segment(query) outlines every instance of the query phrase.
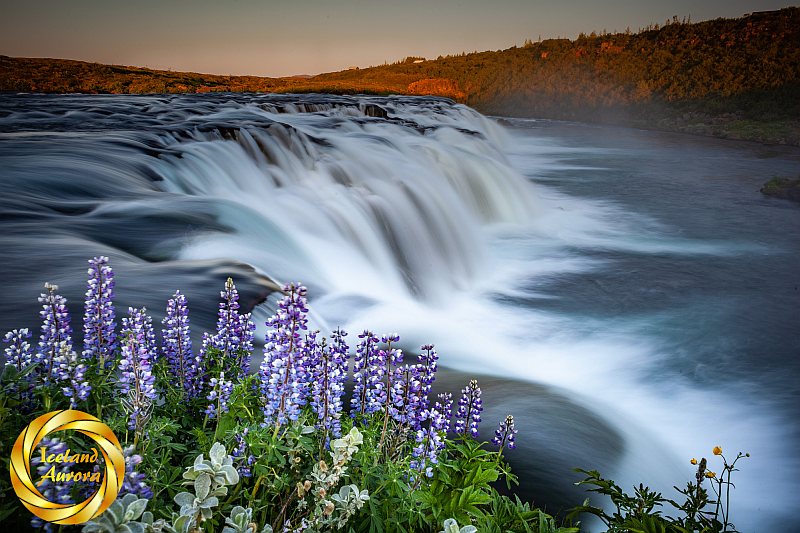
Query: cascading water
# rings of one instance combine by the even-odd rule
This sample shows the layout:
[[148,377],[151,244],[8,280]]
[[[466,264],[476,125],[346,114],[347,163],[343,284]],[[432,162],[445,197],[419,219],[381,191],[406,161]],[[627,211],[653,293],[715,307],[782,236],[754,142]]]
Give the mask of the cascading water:
[[[482,376],[487,398],[486,428],[512,411],[521,425],[520,453],[516,457],[524,488],[555,506],[581,501],[571,489],[571,467],[598,467],[628,484],[644,479],[668,493],[671,484],[692,477],[686,461],[711,439],[751,451],[754,465],[745,465],[737,495],[743,516],[737,523],[745,532],[766,512],[778,522],[798,464],[787,452],[797,437],[781,426],[785,416],[748,377],[729,376],[735,387],[751,389],[748,403],[723,389],[685,378],[685,367],[697,374],[726,343],[717,340],[691,347],[680,340],[691,329],[679,317],[696,315],[697,333],[722,340],[721,328],[712,322],[710,305],[689,298],[697,265],[710,265],[737,280],[733,258],[783,256],[762,239],[684,234],[665,216],[640,214],[635,203],[653,197],[672,202],[667,178],[646,185],[663,189],[641,192],[639,181],[625,181],[634,206],[592,197],[596,190],[616,190],[624,177],[602,180],[590,162],[560,163],[562,158],[624,158],[636,153],[632,147],[580,148],[529,133],[530,125],[510,131],[468,108],[442,99],[345,97],[313,95],[97,96],[0,95],[0,216],[3,220],[0,317],[1,328],[36,326],[36,299],[43,281],[57,282],[79,315],[85,259],[108,254],[118,274],[118,306],[146,305],[156,316],[177,287],[189,296],[195,327],[211,327],[220,282],[231,274],[259,318],[268,315],[275,281],[300,280],[309,285],[317,324],[400,332],[408,349],[430,341],[437,344],[444,366]],[[758,474],[781,461],[783,474],[766,483]],[[442,379],[453,392],[465,376],[445,375]],[[646,283],[636,276],[656,272]],[[708,435],[709,419],[718,426]],[[796,384],[787,397],[797,399]]]

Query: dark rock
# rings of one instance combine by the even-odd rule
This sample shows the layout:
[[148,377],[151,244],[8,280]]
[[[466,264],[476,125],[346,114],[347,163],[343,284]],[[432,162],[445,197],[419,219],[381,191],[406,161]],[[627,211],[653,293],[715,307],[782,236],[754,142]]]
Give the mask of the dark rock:
[[796,179],[786,178],[773,178],[765,184],[759,191],[768,196],[800,202],[800,178]]

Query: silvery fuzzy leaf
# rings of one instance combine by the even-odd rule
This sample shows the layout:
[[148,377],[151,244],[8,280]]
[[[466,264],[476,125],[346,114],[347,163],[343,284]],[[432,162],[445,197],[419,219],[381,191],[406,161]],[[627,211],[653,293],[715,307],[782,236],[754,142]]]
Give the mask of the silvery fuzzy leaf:
[[260,533],[273,533],[273,529],[270,524],[266,524],[263,528]]
[[210,492],[209,496],[218,496],[216,497],[226,496],[228,493],[228,488],[225,486],[219,486]]
[[456,520],[452,518],[449,518],[444,521],[444,531],[440,533],[460,533],[459,530],[458,525]]
[[108,508],[105,513],[109,515],[108,517],[113,524],[121,524],[123,521],[124,512],[124,508],[121,502],[115,501]]
[[194,521],[194,516],[181,515],[174,521],[173,525],[174,529],[180,533],[188,533],[189,530]]
[[194,488],[197,498],[201,500],[205,500],[208,496],[211,488],[211,477],[206,473],[202,473],[195,479],[194,484]]
[[124,495],[121,499],[120,503],[122,504],[123,508],[127,508],[130,504],[137,500],[138,500],[138,496],[134,494],[129,493]]
[[226,465],[221,467],[221,469],[217,472],[222,474],[226,485],[236,485],[239,481],[239,476],[238,472],[234,467],[229,465]]
[[[145,526],[138,522],[129,522],[123,526],[123,533],[145,533]],[[127,531],[124,529],[127,528]]]
[[314,432],[316,428],[313,426],[309,426],[307,425],[302,427],[301,431],[301,435],[305,435],[310,434]]
[[181,507],[193,507],[194,503],[195,497],[194,495],[188,492],[182,492],[177,494],[174,498],[174,502]]
[[474,533],[478,532],[476,527],[471,525],[466,525],[468,526],[464,526],[460,529],[459,533]]
[[209,519],[213,516],[213,512],[211,508],[201,508],[200,511],[201,515],[204,520],[208,520]]
[[215,467],[222,465],[223,461],[227,455],[226,451],[223,445],[219,442],[215,442],[212,447],[209,453],[210,460]]
[[81,530],[82,533],[99,533],[104,531],[105,527],[101,525],[98,521],[93,520],[86,523]]
[[134,501],[128,503],[124,516],[124,521],[134,521],[138,519],[146,509],[149,500],[143,498],[139,499],[133,494],[129,494],[130,496],[134,496]]
[[199,508],[202,510],[210,509],[215,506],[219,505],[219,501],[217,497],[212,496],[205,499],[199,504]]

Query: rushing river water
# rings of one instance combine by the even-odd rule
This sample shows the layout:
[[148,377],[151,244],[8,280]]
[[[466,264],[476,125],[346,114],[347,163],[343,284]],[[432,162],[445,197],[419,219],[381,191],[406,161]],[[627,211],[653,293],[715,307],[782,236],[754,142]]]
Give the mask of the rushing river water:
[[[757,188],[770,177],[798,175],[800,150],[669,134],[541,121],[512,121],[509,127],[443,100],[419,98],[354,98],[323,96],[0,96],[0,244],[2,248],[0,327],[36,326],[37,295],[44,280],[57,282],[79,314],[86,258],[108,254],[118,274],[118,306],[145,305],[157,315],[177,287],[189,296],[194,325],[212,326],[218,289],[229,274],[234,276],[248,306],[263,301],[280,281],[301,280],[309,286],[316,325],[400,332],[407,349],[433,341],[450,371],[439,381],[455,393],[467,375],[480,375],[485,392],[484,436],[507,411],[517,415],[520,446],[512,458],[523,480],[521,490],[552,511],[580,501],[571,467],[598,468],[629,486],[642,480],[672,496],[671,487],[694,478],[689,458],[709,454],[715,444],[752,453],[737,474],[733,518],[742,531],[791,531],[799,476],[800,354],[798,273],[800,269],[800,208],[784,201],[762,197]],[[254,311],[262,323],[274,303],[274,293]]]

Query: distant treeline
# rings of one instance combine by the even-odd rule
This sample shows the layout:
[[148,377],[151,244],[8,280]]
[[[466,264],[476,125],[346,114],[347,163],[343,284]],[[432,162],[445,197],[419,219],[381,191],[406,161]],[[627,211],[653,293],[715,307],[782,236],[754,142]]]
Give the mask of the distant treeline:
[[606,122],[800,145],[800,8],[792,7],[777,11],[753,13],[739,18],[689,23],[676,17],[661,26],[655,25],[638,32],[583,34],[576,39],[550,39],[500,51],[447,56],[432,60],[410,57],[395,64],[323,74],[309,78],[285,78],[235,77],[161,71],[67,61],[0,57],[0,90],[58,92],[167,92],[242,91],[433,94],[451,97],[488,114]]

